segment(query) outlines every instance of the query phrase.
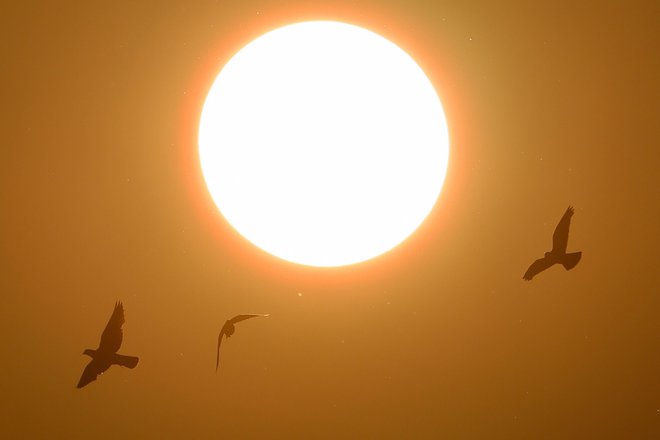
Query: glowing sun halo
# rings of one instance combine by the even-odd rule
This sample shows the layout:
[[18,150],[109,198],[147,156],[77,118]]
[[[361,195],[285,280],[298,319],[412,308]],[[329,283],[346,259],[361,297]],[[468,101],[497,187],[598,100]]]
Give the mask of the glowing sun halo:
[[260,248],[285,260],[311,266],[340,266],[364,261],[388,251],[409,236],[421,223],[435,204],[444,182],[449,152],[448,132],[442,105],[430,81],[410,56],[385,38],[357,26],[328,21],[313,21],[289,25],[264,34],[241,49],[222,69],[209,92],[202,111],[199,130],[199,153],[202,171],[212,198],[227,221],[245,238]]

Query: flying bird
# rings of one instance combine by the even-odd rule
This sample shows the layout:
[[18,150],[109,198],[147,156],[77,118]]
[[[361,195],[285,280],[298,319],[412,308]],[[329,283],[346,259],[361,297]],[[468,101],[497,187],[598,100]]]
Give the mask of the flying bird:
[[534,276],[557,263],[562,264],[566,270],[570,270],[577,265],[581,258],[582,252],[566,253],[571,218],[575,210],[569,206],[555,229],[553,236],[553,246],[551,252],[545,252],[544,257],[533,262],[525,273],[522,279],[531,280]]
[[257,317],[268,317],[270,314],[245,314],[241,315],[238,315],[233,318],[227,320],[223,326],[218,337],[217,347],[216,370],[217,372],[219,365],[220,346],[221,344],[223,335],[229,338],[234,334],[235,330],[235,324],[241,321],[252,318]]
[[93,381],[96,380],[97,376],[109,369],[111,365],[118,365],[127,367],[133,369],[138,363],[139,357],[120,355],[117,352],[121,345],[123,337],[122,326],[125,323],[123,306],[121,302],[117,302],[110,318],[101,336],[99,346],[96,350],[88,349],[84,350],[83,354],[90,356],[92,359],[85,368],[78,384],[76,388],[81,388]]

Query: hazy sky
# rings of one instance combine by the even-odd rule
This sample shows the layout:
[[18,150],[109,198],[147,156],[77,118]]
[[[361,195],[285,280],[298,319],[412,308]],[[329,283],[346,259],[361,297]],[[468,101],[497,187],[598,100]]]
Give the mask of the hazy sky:
[[[0,21],[1,134],[0,159],[0,289],[3,305],[0,309],[0,438],[220,438],[388,438],[509,439],[660,438],[660,144],[660,7],[656,1],[583,2],[471,1],[247,1],[239,2],[17,2],[3,6]],[[414,235],[395,250],[367,263],[341,269],[313,269],[280,262],[238,237],[217,212],[204,186],[196,156],[196,128],[205,93],[220,68],[243,44],[274,27],[310,18],[342,20],[369,28],[399,44],[425,69],[442,99],[450,128],[451,150],[446,184],[434,212]],[[141,357],[135,370],[114,367],[83,390],[74,388],[87,361],[84,348],[95,348],[116,300],[123,301],[126,312],[122,353]],[[552,231],[569,204],[575,206],[568,251],[584,251],[581,263],[570,273],[556,266],[527,283],[520,278],[529,264],[550,248]],[[224,346],[221,373],[214,373],[216,335],[225,320],[238,313],[270,313],[272,317],[242,323]]]

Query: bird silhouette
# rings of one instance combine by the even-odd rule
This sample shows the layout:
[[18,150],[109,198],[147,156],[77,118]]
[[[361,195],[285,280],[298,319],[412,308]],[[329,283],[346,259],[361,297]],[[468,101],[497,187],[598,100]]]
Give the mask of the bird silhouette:
[[555,229],[553,236],[553,246],[551,252],[546,252],[544,257],[533,262],[524,274],[523,279],[531,281],[534,276],[555,264],[562,264],[566,270],[570,270],[577,265],[581,258],[582,252],[566,253],[571,218],[574,213],[573,207],[569,206]]
[[90,356],[92,359],[85,368],[78,384],[76,388],[81,388],[93,381],[96,380],[97,376],[108,370],[111,365],[118,365],[127,367],[132,369],[138,364],[139,358],[132,356],[128,356],[116,354],[121,345],[123,337],[122,326],[125,323],[123,306],[121,302],[117,302],[110,318],[101,336],[99,346],[96,350],[88,349],[84,350],[83,354]]
[[252,318],[257,317],[268,317],[270,314],[241,314],[243,315],[238,315],[226,321],[221,330],[218,337],[217,347],[216,370],[217,371],[219,366],[219,362],[220,348],[222,340],[223,335],[228,338],[232,336],[235,331],[235,324],[241,321]]

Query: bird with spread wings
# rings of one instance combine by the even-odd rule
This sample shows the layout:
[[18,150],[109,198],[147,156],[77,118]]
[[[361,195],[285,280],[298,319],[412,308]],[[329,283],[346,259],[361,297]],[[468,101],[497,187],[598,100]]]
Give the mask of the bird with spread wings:
[[235,324],[244,320],[256,317],[268,317],[270,314],[242,314],[227,320],[223,326],[218,337],[217,347],[216,370],[217,371],[219,366],[219,362],[220,348],[223,336],[230,337],[234,334],[235,330]]
[[556,264],[562,264],[566,270],[570,270],[577,265],[581,258],[582,252],[566,253],[571,218],[574,213],[573,207],[569,206],[555,229],[553,236],[553,246],[551,251],[545,253],[543,258],[537,260],[532,263],[524,274],[523,279],[530,280],[536,275],[541,272]]
[[119,365],[134,369],[140,359],[138,357],[121,355],[117,353],[122,343],[123,337],[122,325],[125,323],[123,306],[121,302],[117,302],[110,318],[101,336],[99,346],[96,350],[88,349],[84,350],[83,354],[90,356],[92,359],[85,368],[79,381],[77,388],[81,388],[98,378],[96,377],[109,369],[111,365]]

